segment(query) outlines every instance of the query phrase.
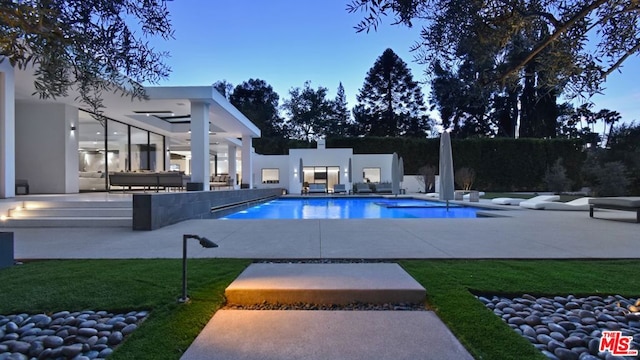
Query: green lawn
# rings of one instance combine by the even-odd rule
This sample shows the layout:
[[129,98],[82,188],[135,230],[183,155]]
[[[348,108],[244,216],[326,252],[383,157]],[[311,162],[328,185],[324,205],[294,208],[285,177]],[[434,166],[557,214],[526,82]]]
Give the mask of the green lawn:
[[[110,311],[151,310],[150,316],[113,355],[113,359],[178,359],[213,314],[224,303],[224,288],[249,264],[249,260],[207,259],[189,259],[189,292],[193,301],[186,306],[175,303],[181,292],[181,260],[90,260],[34,261],[0,271],[0,314],[51,312],[66,310],[105,310]],[[640,290],[632,274],[640,274],[640,260],[608,261],[498,261],[412,260],[399,263],[428,290],[427,306],[436,312],[477,359],[546,359],[525,340],[519,336],[475,299],[472,293],[501,294],[566,295],[619,294],[630,297],[638,297]]]
[[215,312],[224,303],[223,290],[251,262],[242,260],[190,259],[188,263],[188,290],[193,301],[186,305],[177,304],[176,300],[181,294],[182,260],[88,260],[34,261],[0,271],[0,313],[5,315],[24,312],[28,313],[91,310],[105,310],[110,311],[151,310],[148,318],[113,355],[112,359],[178,359]]

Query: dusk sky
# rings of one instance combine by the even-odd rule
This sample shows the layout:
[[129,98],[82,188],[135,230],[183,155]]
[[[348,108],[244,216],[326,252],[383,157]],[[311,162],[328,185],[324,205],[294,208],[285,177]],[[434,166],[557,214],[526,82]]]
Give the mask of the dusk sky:
[[[280,96],[280,102],[289,96],[289,89],[302,86],[309,79],[313,88],[320,86],[328,88],[330,97],[334,98],[339,82],[343,83],[350,109],[356,104],[356,96],[363,83],[367,72],[386,48],[391,48],[409,65],[415,80],[425,82],[424,66],[414,62],[414,54],[408,50],[419,38],[419,27],[391,26],[391,18],[375,32],[357,34],[353,27],[363,18],[361,13],[350,14],[346,10],[347,0],[214,0],[176,0],[168,3],[175,32],[175,41],[153,41],[157,50],[169,51],[171,55],[167,62],[173,71],[169,78],[157,85],[209,85],[219,80],[226,80],[235,86],[251,78],[264,79]],[[594,97],[595,111],[606,108],[620,112],[625,122],[640,120],[640,84],[638,74],[640,60],[637,55],[626,61],[622,74],[616,72],[607,80],[605,96]],[[429,92],[426,83],[422,89],[428,102]]]

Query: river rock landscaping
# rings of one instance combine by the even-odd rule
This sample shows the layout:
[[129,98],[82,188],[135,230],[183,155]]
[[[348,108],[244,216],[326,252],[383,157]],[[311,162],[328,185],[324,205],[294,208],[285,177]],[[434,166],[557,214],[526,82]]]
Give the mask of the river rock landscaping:
[[640,299],[627,298],[620,296],[598,296],[578,297],[574,296],[536,297],[526,294],[520,297],[511,298],[498,296],[478,296],[479,300],[519,334],[528,340],[549,359],[570,360],[595,360],[636,359],[636,357],[625,357],[613,356],[609,351],[599,352],[599,344],[603,331],[621,331],[622,335],[632,337],[631,350],[640,350]]
[[101,359],[110,355],[115,347],[122,343],[127,335],[131,334],[148,315],[148,311],[134,311],[124,314],[115,314],[104,311],[88,311],[76,312],[63,311],[53,314],[21,314],[4,316],[0,314],[0,360],[11,359],[73,359],[78,360]]

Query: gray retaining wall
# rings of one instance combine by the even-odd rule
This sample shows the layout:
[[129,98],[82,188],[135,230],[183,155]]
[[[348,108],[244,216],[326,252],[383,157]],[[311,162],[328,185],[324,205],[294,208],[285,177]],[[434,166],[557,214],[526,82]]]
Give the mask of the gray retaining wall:
[[282,195],[282,189],[245,189],[241,190],[215,191],[202,191],[167,193],[133,194],[133,230],[153,230],[186,220],[195,219],[206,219],[213,218],[211,210],[213,208],[253,201]]
[[14,266],[14,232],[0,232],[0,269],[7,267]]

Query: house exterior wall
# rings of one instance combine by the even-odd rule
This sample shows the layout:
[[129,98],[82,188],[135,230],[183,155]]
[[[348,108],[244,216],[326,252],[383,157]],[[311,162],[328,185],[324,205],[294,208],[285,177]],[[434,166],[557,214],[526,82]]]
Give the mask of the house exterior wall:
[[[58,103],[44,103],[16,101],[16,178],[25,179],[29,182],[30,192],[36,194],[61,193],[77,193],[79,189],[78,166],[79,161],[78,156],[78,109],[69,105]],[[76,130],[71,130],[71,125],[76,126]]]
[[301,158],[304,166],[302,167],[319,166],[340,167],[340,179],[339,183],[350,186],[347,173],[349,158],[354,157],[352,149],[348,148],[337,148],[321,149],[289,149],[289,166],[291,170],[289,175],[290,183],[289,191],[292,193],[300,193],[303,185],[298,178],[303,174],[297,174]]
[[10,198],[15,196],[15,96],[15,75],[14,70],[9,61],[2,61],[0,64],[0,198]]
[[363,168],[380,168],[380,182],[392,182],[392,174],[391,169],[393,154],[358,154],[354,155],[353,168],[353,183],[366,182],[363,175]]
[[[289,159],[289,155],[264,155],[253,153],[253,170],[255,175],[254,182],[254,188],[260,189],[271,188],[280,188],[289,189],[290,181],[289,172],[290,174]],[[262,174],[263,169],[279,169],[279,184],[269,184],[263,183]]]

